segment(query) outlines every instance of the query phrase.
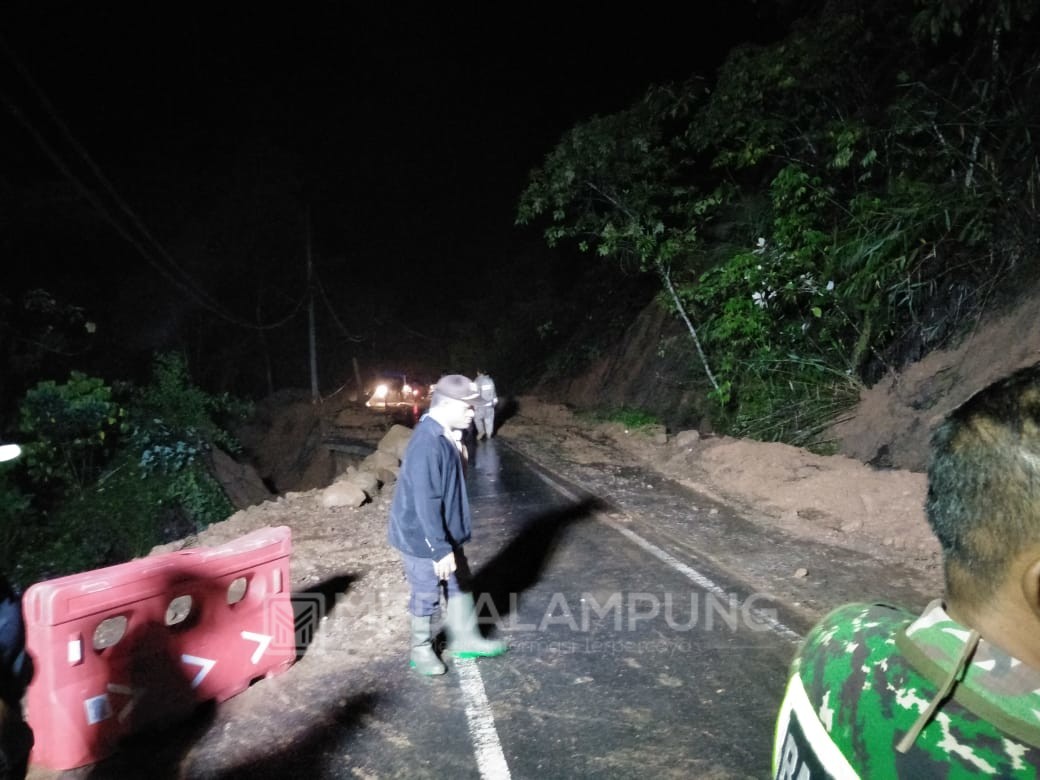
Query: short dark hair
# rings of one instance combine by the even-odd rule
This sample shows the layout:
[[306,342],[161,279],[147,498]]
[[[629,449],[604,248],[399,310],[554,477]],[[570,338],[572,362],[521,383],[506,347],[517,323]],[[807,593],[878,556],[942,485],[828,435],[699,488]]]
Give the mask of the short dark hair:
[[979,605],[999,587],[1013,558],[1026,547],[1040,542],[1040,363],[1019,371],[986,387],[948,415],[932,436],[926,507],[928,520],[942,547],[947,595],[964,603]]

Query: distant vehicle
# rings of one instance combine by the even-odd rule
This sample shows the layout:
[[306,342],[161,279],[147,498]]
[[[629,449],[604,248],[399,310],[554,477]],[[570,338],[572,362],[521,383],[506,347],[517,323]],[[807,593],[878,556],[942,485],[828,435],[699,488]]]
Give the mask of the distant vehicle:
[[384,373],[375,381],[366,403],[367,407],[377,409],[386,409],[396,407],[416,407],[425,404],[430,391],[428,384],[414,380],[410,381],[406,374]]

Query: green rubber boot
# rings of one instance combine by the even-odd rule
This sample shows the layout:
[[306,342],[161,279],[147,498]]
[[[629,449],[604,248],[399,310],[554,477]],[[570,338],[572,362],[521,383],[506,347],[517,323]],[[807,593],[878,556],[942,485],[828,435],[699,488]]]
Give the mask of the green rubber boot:
[[506,642],[488,639],[482,636],[478,628],[474,603],[472,595],[468,593],[458,593],[450,596],[447,600],[444,624],[448,642],[447,651],[457,658],[492,657],[503,654],[509,649]]
[[444,664],[437,655],[433,647],[432,634],[432,616],[421,617],[411,616],[411,643],[410,666],[423,675],[430,676],[443,675],[447,670]]

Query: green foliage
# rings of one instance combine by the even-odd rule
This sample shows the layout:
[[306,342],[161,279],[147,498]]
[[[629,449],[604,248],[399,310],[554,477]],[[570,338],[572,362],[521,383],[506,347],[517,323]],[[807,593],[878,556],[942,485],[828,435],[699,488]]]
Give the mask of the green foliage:
[[[239,449],[223,422],[243,415],[249,406],[227,396],[213,397],[191,383],[184,361],[177,355],[158,356],[151,384],[130,393],[126,406],[115,399],[116,392],[101,380],[73,372],[66,385],[43,381],[28,393],[21,406],[21,432],[25,438],[23,464],[25,480],[36,490],[33,505],[13,487],[8,489],[11,518],[0,516],[0,539],[23,582],[118,562],[147,553],[154,545],[200,529],[227,516],[233,508],[210,470],[209,454],[213,445]],[[29,518],[35,512],[38,521],[29,525],[17,522],[17,517]]]
[[827,439],[828,429],[858,402],[861,385],[853,377],[815,361],[790,357],[777,359],[772,362],[760,361],[745,375],[741,386],[743,394],[716,422],[730,434],[766,441],[779,441],[809,449],[820,454],[832,454],[835,443]]
[[26,583],[117,563],[147,554],[155,545],[201,530],[209,523],[227,517],[231,508],[219,485],[202,465],[182,470],[170,477],[159,474],[142,474],[131,459],[125,459],[108,473],[104,479],[53,510],[46,519],[27,529],[16,567],[8,571],[15,571],[20,582]]
[[[238,452],[242,448],[227,429],[229,424],[245,418],[250,410],[249,405],[226,394],[214,397],[192,383],[186,362],[181,354],[167,353],[156,356],[151,382],[135,396],[132,409],[135,424],[138,428],[153,433],[159,447],[168,446],[172,435],[180,434],[197,449],[200,443],[213,443],[231,452]],[[161,459],[162,454],[155,454],[152,458]]]
[[780,357],[795,353],[809,360],[831,351],[845,324],[834,299],[834,280],[827,278],[830,270],[830,237],[818,227],[825,220],[830,201],[819,177],[812,176],[793,164],[780,170],[771,185],[773,222],[769,239],[759,235],[754,249],[738,253],[707,271],[698,284],[683,291],[697,309],[714,311],[703,331],[705,342],[716,358],[720,374],[728,384],[728,391],[717,394],[723,405],[732,401],[732,387],[757,372],[760,364],[772,364]]
[[132,460],[125,460],[110,471],[103,480],[56,507],[44,518],[30,519],[32,515],[19,513],[20,530],[13,546],[7,570],[22,587],[41,579],[55,577],[121,562],[147,554],[155,545],[199,531],[211,523],[226,518],[233,509],[220,486],[202,463],[183,469],[172,475],[142,474]]
[[165,492],[162,499],[163,505],[171,507],[186,514],[188,519],[194,526],[194,530],[200,530],[212,523],[226,518],[234,509],[222,488],[207,468],[197,465],[192,468],[181,468],[165,487]]
[[947,33],[960,37],[972,29],[991,34],[1000,31],[1009,31],[1016,26],[1029,22],[1037,12],[1036,3],[1032,0],[915,0],[919,10],[913,21],[913,32],[918,39],[926,38],[937,44]]
[[544,218],[549,243],[571,238],[582,248],[659,275],[674,308],[698,323],[699,343],[716,369],[711,394],[723,424],[746,434],[806,441],[815,424],[779,422],[825,417],[849,401],[849,388],[942,345],[970,326],[993,301],[1015,295],[1015,285],[1039,275],[1031,259],[1040,236],[1040,148],[1034,134],[1040,122],[1040,91],[1036,90],[1040,45],[1035,0],[887,0],[872,4],[826,3],[820,13],[800,20],[776,44],[741,47],[730,54],[712,83],[696,77],[677,85],[654,86],[627,111],[581,123],[563,138],[532,178],[520,201],[518,223]]
[[225,395],[216,398],[192,384],[185,360],[175,353],[157,356],[151,383],[135,395],[130,416],[134,426],[127,451],[136,461],[136,469],[144,480],[156,480],[157,505],[185,515],[192,526],[202,527],[226,515],[231,506],[209,470],[208,453],[215,444],[233,452],[242,449],[222,421],[242,419],[249,410],[249,405]]
[[651,413],[644,410],[624,407],[600,413],[601,418],[607,421],[619,423],[627,429],[636,430],[660,424],[658,418]]
[[17,561],[17,554],[22,549],[27,530],[32,527],[36,519],[32,504],[31,497],[24,494],[13,477],[13,473],[16,467],[14,463],[2,463],[0,467],[0,571],[8,573],[13,572]]
[[688,256],[697,245],[698,229],[723,198],[719,191],[700,191],[683,180],[685,163],[664,135],[666,122],[687,109],[688,95],[677,96],[669,91],[655,90],[627,110],[607,117],[594,117],[570,130],[535,172],[519,202],[517,224],[526,224],[546,215],[551,222],[543,234],[551,247],[564,239],[574,239],[582,250],[615,260],[623,267],[658,273],[676,258]]
[[206,452],[205,443],[198,431],[192,428],[185,429],[181,432],[171,431],[160,418],[152,419],[150,426],[135,429],[132,440],[134,448],[140,452],[138,466],[145,475],[156,474],[168,475],[177,473],[193,465]]
[[113,397],[112,390],[101,380],[73,371],[67,383],[60,385],[50,380],[39,383],[27,393],[19,409],[19,432],[25,437],[24,456],[30,478],[43,488],[58,495],[80,490],[97,478],[107,459],[113,451],[124,422],[125,410]]
[[851,112],[842,109],[861,100],[867,89],[864,79],[871,74],[860,57],[864,41],[863,20],[856,14],[842,10],[827,17],[824,30],[809,20],[796,25],[786,39],[769,47],[746,46],[733,50],[720,71],[710,98],[682,130],[681,143],[693,153],[708,160],[714,170],[744,177],[740,172],[764,167],[764,177],[771,177],[777,166],[820,158],[842,159],[841,146],[835,146],[847,137],[841,130]]
[[159,541],[162,516],[159,498],[162,492],[155,478],[142,479],[130,463],[125,463],[109,474],[105,480],[58,506],[48,514],[46,521],[35,529],[35,544],[25,550],[20,565],[22,576],[31,580],[59,576],[124,561],[145,554]]

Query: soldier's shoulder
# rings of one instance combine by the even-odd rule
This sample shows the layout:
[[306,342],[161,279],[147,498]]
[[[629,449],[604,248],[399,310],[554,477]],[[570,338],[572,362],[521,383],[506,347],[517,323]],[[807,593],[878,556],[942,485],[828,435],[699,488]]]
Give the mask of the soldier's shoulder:
[[820,620],[820,624],[853,622],[866,620],[879,621],[896,621],[911,620],[917,616],[899,606],[883,602],[855,602],[842,605],[833,609]]
[[912,613],[900,607],[884,603],[850,603],[838,607],[829,612],[813,627],[805,641],[806,646],[829,644],[833,639],[849,640],[891,636],[912,622],[916,616]]

